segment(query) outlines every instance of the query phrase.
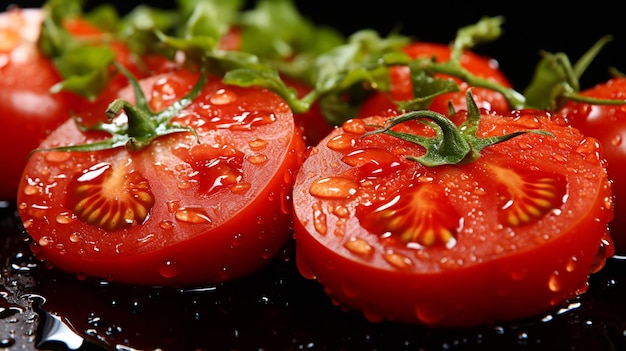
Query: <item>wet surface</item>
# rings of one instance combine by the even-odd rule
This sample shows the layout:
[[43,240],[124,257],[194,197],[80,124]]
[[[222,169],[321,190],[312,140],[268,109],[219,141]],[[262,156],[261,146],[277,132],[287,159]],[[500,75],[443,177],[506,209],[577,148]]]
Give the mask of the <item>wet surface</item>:
[[0,257],[3,263],[0,291],[0,349],[7,350],[421,350],[503,349],[510,350],[626,350],[626,305],[622,302],[626,295],[626,259],[619,257],[609,259],[604,269],[591,277],[589,290],[586,294],[546,314],[525,320],[491,326],[466,329],[433,329],[387,322],[370,324],[358,313],[344,311],[332,304],[318,283],[301,278],[295,267],[293,242],[289,244],[271,264],[260,272],[235,282],[192,289],[135,287],[61,273],[34,259],[28,249],[29,241],[21,229],[13,208],[6,205],[0,208]]

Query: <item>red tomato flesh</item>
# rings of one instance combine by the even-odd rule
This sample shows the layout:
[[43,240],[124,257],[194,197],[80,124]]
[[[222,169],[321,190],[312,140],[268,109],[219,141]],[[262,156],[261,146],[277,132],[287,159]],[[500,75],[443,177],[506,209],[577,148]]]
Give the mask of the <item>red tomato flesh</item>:
[[[199,144],[191,133],[181,132],[159,137],[143,150],[132,152],[123,147],[102,151],[81,152],[47,151],[35,152],[26,166],[18,192],[18,208],[26,230],[33,238],[33,252],[60,270],[124,283],[154,285],[198,285],[213,284],[243,276],[254,271],[272,259],[291,236],[290,224],[292,216],[290,197],[296,171],[302,163],[305,142],[294,125],[290,107],[275,94],[263,89],[226,86],[217,78],[211,78],[197,99],[171,120],[171,124],[193,127],[198,135]],[[153,109],[159,111],[181,98],[196,82],[198,74],[181,71],[144,79],[141,83]],[[103,139],[106,135],[101,132],[81,132],[72,119],[57,129],[41,144],[42,148],[81,144]],[[120,96],[130,99],[132,91],[128,88],[120,92]]]
[[[385,116],[350,120],[334,131],[311,150],[298,175],[294,189],[296,256],[298,267],[304,277],[317,280],[336,304],[360,311],[372,322],[388,320],[432,326],[471,326],[527,317],[546,312],[585,291],[590,273],[599,270],[613,249],[606,225],[612,216],[611,188],[598,142],[540,112],[528,110],[506,116],[483,114],[477,135],[483,138],[528,129],[544,129],[555,136],[528,133],[483,149],[479,160],[467,164],[430,167],[405,159],[407,155],[419,156],[425,152],[421,146],[386,135],[378,134],[360,137],[374,125],[385,125]],[[394,127],[398,131],[421,135],[434,134],[425,124],[407,122]]]

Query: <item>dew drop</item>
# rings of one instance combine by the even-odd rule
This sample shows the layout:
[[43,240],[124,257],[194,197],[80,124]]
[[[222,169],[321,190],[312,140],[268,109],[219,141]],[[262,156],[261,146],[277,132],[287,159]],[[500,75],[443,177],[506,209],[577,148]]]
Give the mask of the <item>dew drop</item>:
[[70,242],[76,243],[80,241],[81,239],[80,233],[76,232],[72,233],[71,233],[69,237]]
[[622,142],[622,136],[620,135],[616,135],[610,142],[612,146],[620,146]]
[[16,341],[13,338],[9,337],[4,337],[0,339],[0,347],[3,348],[8,348],[14,345]]
[[366,132],[367,130],[365,123],[365,122],[359,119],[350,119],[346,121],[345,121],[341,127],[344,131],[355,134],[362,134]]
[[42,247],[48,246],[48,245],[53,243],[54,242],[52,238],[48,236],[43,236],[38,240],[38,244]]
[[180,203],[179,201],[171,200],[166,202],[166,205],[169,213],[173,213],[180,208]]
[[389,264],[398,269],[405,270],[409,269],[413,264],[412,260],[408,257],[404,255],[390,251],[383,254],[383,257]]
[[577,264],[577,257],[574,256],[570,258],[566,264],[565,268],[567,272],[573,272],[576,270]]
[[45,155],[45,160],[50,163],[66,163],[71,157],[71,153],[66,152],[54,151],[50,151],[52,152],[47,152]]
[[338,205],[333,208],[332,213],[336,216],[340,218],[344,218],[345,219],[349,218],[350,214],[350,213],[349,209],[345,206],[341,205]]
[[74,221],[76,217],[71,213],[69,212],[62,212],[56,216],[56,222],[60,224],[68,224]]
[[555,271],[550,277],[548,283],[548,287],[551,290],[549,291],[558,292],[562,290],[561,280],[559,276],[559,272]]
[[358,184],[353,180],[343,177],[326,177],[318,180],[312,183],[309,189],[309,193],[314,196],[323,198],[346,199],[355,194],[358,188]]
[[268,156],[264,154],[256,154],[248,156],[247,160],[251,163],[256,165],[265,163],[268,159]]
[[344,243],[344,247],[352,253],[356,255],[363,256],[371,256],[374,252],[374,248],[365,240],[361,238],[353,237]]
[[327,147],[333,150],[338,151],[349,149],[354,146],[355,142],[355,136],[348,134],[340,134],[330,139],[327,143]]
[[179,273],[179,269],[177,265],[176,260],[170,259],[168,259],[161,263],[158,268],[159,273],[162,277],[167,278],[171,278],[176,277]]
[[327,218],[325,213],[323,212],[321,204],[317,202],[312,205],[313,214],[312,219],[313,217],[314,228],[319,234],[326,235],[328,229],[327,224]]
[[252,150],[257,151],[259,151],[263,149],[267,146],[268,142],[266,140],[258,138],[253,138],[255,139],[250,140],[248,144]]
[[159,227],[162,229],[166,230],[170,230],[174,227],[174,223],[172,221],[166,220],[161,220],[163,221],[159,222]]
[[237,100],[238,97],[236,93],[231,90],[225,89],[219,89],[210,96],[209,100],[212,104],[217,105],[223,105],[231,103]]
[[36,186],[29,184],[25,186],[23,190],[23,193],[28,196],[29,195],[34,195],[38,193],[38,189]]
[[248,182],[239,182],[236,184],[234,184],[229,187],[230,191],[235,194],[242,194],[246,192],[251,188],[251,184]]
[[208,223],[212,222],[210,218],[205,210],[199,207],[181,207],[175,211],[175,218],[180,221],[188,223],[201,224]]
[[342,237],[345,235],[346,229],[346,220],[342,218],[340,218],[336,221],[335,226],[334,235],[338,237]]

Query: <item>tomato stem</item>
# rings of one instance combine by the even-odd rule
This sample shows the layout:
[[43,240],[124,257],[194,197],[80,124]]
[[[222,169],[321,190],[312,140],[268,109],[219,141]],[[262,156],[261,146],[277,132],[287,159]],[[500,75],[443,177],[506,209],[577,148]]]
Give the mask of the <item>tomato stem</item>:
[[[519,131],[503,135],[486,138],[481,138],[476,135],[481,116],[480,111],[472,97],[470,88],[467,93],[467,120],[458,127],[447,117],[437,112],[426,110],[411,111],[390,119],[384,127],[365,133],[362,137],[378,134],[385,134],[423,146],[427,150],[423,156],[406,156],[407,159],[418,162],[429,167],[473,162],[480,157],[480,151],[487,147],[529,132],[553,136],[549,133],[541,130],[533,130]],[[391,129],[395,126],[408,121],[419,119],[428,119],[426,123],[435,129],[436,136],[432,138],[408,133],[399,132]]]

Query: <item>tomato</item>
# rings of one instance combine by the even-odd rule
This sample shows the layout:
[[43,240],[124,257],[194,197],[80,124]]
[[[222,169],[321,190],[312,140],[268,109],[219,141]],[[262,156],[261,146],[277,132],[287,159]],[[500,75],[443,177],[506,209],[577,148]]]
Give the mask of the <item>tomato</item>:
[[[293,196],[297,267],[304,277],[318,280],[334,303],[344,308],[360,311],[372,322],[387,320],[429,326],[466,327],[534,316],[562,306],[565,301],[585,292],[590,273],[600,270],[613,248],[606,226],[612,216],[611,189],[599,143],[570,127],[562,120],[537,110],[521,110],[502,115],[482,111],[475,136],[483,140],[533,128],[544,132],[528,132],[481,149],[479,157],[466,158],[477,148],[467,148],[468,154],[454,162],[440,162],[436,150],[454,148],[454,143],[434,143],[428,148],[387,133],[371,132],[377,126],[385,126],[389,117],[375,116],[349,120],[314,147],[297,175]],[[429,124],[408,120],[392,127],[391,133],[407,133],[431,139],[435,134]],[[460,122],[470,120],[466,111],[460,111],[453,117]],[[471,130],[472,126],[464,122],[458,131]]]
[[[359,117],[364,117],[376,115],[398,115],[399,111],[394,101],[404,101],[414,99],[413,87],[408,66],[392,66],[390,70],[390,87],[388,93],[378,91],[373,93],[371,97],[365,100],[359,111]],[[488,79],[510,89],[511,84],[506,76],[500,69],[497,61],[491,58],[485,57],[468,50],[464,50],[460,59],[461,66],[476,76]],[[448,102],[452,103],[455,110],[463,109],[467,106],[466,93],[470,85],[456,77],[452,77],[436,73],[435,77],[454,79],[459,85],[459,91],[441,94],[433,99],[428,108],[443,114],[448,114]],[[446,44],[427,42],[413,42],[404,48],[404,52],[412,59],[434,57],[437,62],[445,62],[450,60],[451,48]],[[500,113],[507,113],[510,109],[507,101],[502,94],[485,88],[474,88],[472,92],[475,100],[479,107]]]
[[[227,86],[219,78],[211,76],[203,88],[192,87],[201,75],[181,69],[140,80],[151,111],[164,111],[152,114],[149,123],[145,118],[147,111],[126,105],[109,126],[127,126],[126,131],[135,135],[119,146],[96,150],[57,149],[65,145],[88,144],[104,140],[110,134],[100,130],[81,131],[74,120],[68,121],[49,135],[40,146],[43,150],[33,153],[26,166],[18,191],[18,209],[26,230],[33,239],[33,250],[38,257],[61,270],[123,283],[172,286],[213,284],[244,276],[270,261],[291,236],[292,208],[290,198],[296,171],[302,163],[305,142],[294,124],[290,108],[281,98],[265,89]],[[119,91],[120,101],[134,101],[131,86]]]
[[[626,206],[626,182],[623,178],[626,165],[626,146],[623,142],[626,138],[626,112],[623,105],[614,105],[592,104],[570,101],[557,112],[567,119],[570,123],[584,134],[598,139],[603,146],[605,155],[608,162],[608,173],[613,183],[613,191],[615,198],[615,213],[621,213]],[[626,99],[626,78],[621,77],[609,80],[581,92],[583,96],[608,99]],[[617,215],[610,224],[610,228],[615,244],[616,252],[621,253],[626,253],[626,218]]]
[[11,8],[0,14],[0,149],[5,150],[3,160],[3,170],[0,174],[0,199],[14,201],[17,185],[28,155],[49,132],[68,118],[67,93],[53,94],[48,90],[61,79],[52,62],[38,51],[36,43],[43,15],[39,9]]
[[[41,52],[37,43],[45,12],[38,8],[29,9],[11,8],[0,14],[0,114],[5,117],[0,119],[0,148],[11,151],[4,158],[5,167],[0,177],[0,199],[14,201],[19,180],[30,151],[37,147],[46,135],[70,117],[70,112],[82,114],[85,121],[91,111],[104,111],[114,94],[122,87],[127,85],[127,79],[122,75],[115,75],[96,99],[91,100],[70,92],[64,91],[56,93],[51,92],[51,88],[63,80],[52,59]],[[106,34],[81,18],[71,18],[64,23],[65,29],[75,37],[96,40]],[[116,59],[134,73],[140,75],[139,67],[129,49],[120,41],[107,41],[106,45],[114,51]]]

